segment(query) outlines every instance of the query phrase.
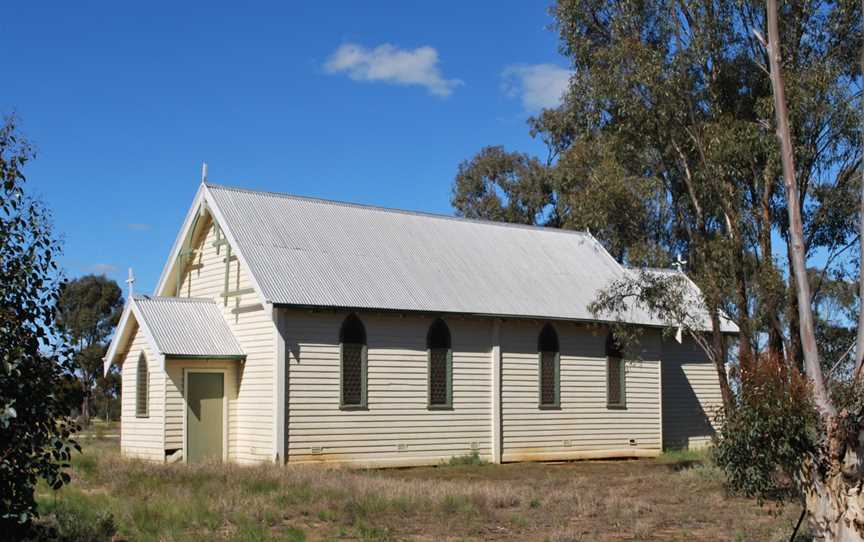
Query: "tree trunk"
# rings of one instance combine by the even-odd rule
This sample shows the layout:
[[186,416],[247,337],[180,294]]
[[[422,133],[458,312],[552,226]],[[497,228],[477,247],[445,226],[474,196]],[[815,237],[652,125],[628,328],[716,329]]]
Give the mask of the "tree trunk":
[[793,148],[786,104],[784,84],[781,71],[781,51],[779,35],[777,0],[767,0],[768,44],[771,82],[773,92],[777,127],[776,131],[781,147],[781,161],[786,194],[789,225],[789,242],[792,247],[792,274],[794,275],[798,305],[799,329],[806,373],[812,383],[817,407],[824,417],[829,418],[835,416],[835,409],[828,395],[821,369],[810,300],[811,296],[809,283],[807,279],[803,227],[794,161]]
[[[787,355],[789,359],[799,370],[804,371],[803,355],[801,339],[799,330],[798,303],[797,297],[794,292],[796,291],[796,284],[794,275],[789,277],[789,288],[791,292],[789,296],[788,321],[789,321],[790,351]],[[791,244],[787,243],[787,253],[789,269],[792,269],[792,248]]]
[[745,263],[743,257],[740,247],[736,247],[736,269],[735,273],[736,289],[736,299],[739,310],[738,322],[739,330],[739,364],[742,372],[749,373],[753,367],[756,360],[751,341],[753,337],[748,304],[749,299],[744,268]]
[[712,332],[712,347],[713,353],[712,357],[718,376],[725,415],[729,416],[734,408],[732,392],[729,385],[726,367],[726,354],[725,341],[722,333],[719,312],[716,308],[711,310]]
[[85,427],[89,426],[90,420],[89,395],[89,393],[85,392],[82,402],[81,409],[81,413],[80,418],[82,423]]
[[847,542],[859,542],[864,540],[864,492],[861,481],[864,476],[864,431],[846,448],[840,457],[830,465],[826,474],[822,474],[818,468],[808,466],[809,475],[804,476],[806,486],[805,499],[811,532],[816,540]]
[[[854,370],[854,380],[859,381],[862,377],[862,366],[864,366],[864,261],[859,262],[859,317],[858,321],[856,354]],[[862,260],[864,260],[864,161],[861,165],[862,172],[861,189],[859,204],[859,241],[861,252],[860,252]],[[864,45],[862,45],[860,64],[862,82],[864,82]],[[864,0],[861,1],[861,17],[864,17]],[[864,113],[862,113],[862,133],[864,133]],[[864,140],[862,140],[862,146],[864,146]]]
[[[766,0],[769,62],[777,125],[777,136],[780,142],[783,177],[786,192],[792,267],[798,307],[799,327],[805,370],[812,383],[815,402],[827,429],[823,447],[816,459],[810,460],[801,477],[811,530],[817,540],[832,541],[864,541],[864,496],[862,489],[864,478],[864,436],[859,427],[850,439],[846,431],[848,413],[844,410],[839,417],[826,389],[820,365],[811,306],[811,293],[807,278],[800,201],[796,182],[792,140],[786,107],[784,84],[781,72],[781,62],[777,0]],[[864,332],[859,325],[859,336]]]

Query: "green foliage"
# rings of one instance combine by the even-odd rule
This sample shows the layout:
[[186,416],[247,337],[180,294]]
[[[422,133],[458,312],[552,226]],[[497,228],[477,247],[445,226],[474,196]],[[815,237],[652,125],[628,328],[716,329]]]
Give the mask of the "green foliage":
[[[787,215],[774,123],[773,102],[764,49],[752,31],[766,25],[763,2],[558,0],[550,9],[559,38],[559,49],[569,62],[573,76],[561,104],[529,120],[531,134],[548,146],[541,184],[533,174],[517,173],[511,162],[485,149],[459,169],[454,186],[453,205],[462,215],[591,231],[618,261],[637,267],[667,267],[678,252],[688,260],[688,274],[701,289],[710,315],[722,310],[739,324],[742,358],[752,359],[749,350],[767,342],[774,353],[800,359],[795,301],[781,254],[789,251]],[[861,154],[860,111],[864,110],[856,66],[862,42],[860,1],[854,0],[803,2],[783,2],[780,18],[784,68],[796,155],[808,257],[820,252],[834,272],[849,273],[849,246],[854,243]],[[466,171],[471,179],[506,179],[505,183],[479,182],[465,183]],[[517,153],[503,153],[526,165],[533,159]],[[504,212],[511,205],[531,212]]]
[[448,466],[481,466],[486,465],[489,463],[480,457],[479,452],[475,450],[468,454],[451,457],[447,463]]
[[59,279],[55,259],[60,247],[52,234],[50,216],[41,204],[25,195],[23,167],[34,156],[30,148],[17,131],[14,119],[8,119],[0,129],[0,278],[0,531],[5,537],[14,539],[26,533],[36,515],[35,486],[41,478],[51,487],[58,488],[71,480],[66,472],[73,448],[79,448],[71,434],[78,428],[68,417],[74,404],[70,400],[72,395],[61,392],[71,382],[69,353],[64,344],[55,340],[58,335],[54,322],[54,312],[59,293]]
[[122,292],[116,281],[109,279],[103,275],[91,275],[80,277],[65,283],[61,288],[57,314],[57,322],[60,329],[69,335],[72,342],[84,348],[102,342],[110,336],[119,320],[123,306]]
[[107,340],[117,324],[122,313],[123,301],[121,289],[116,282],[104,276],[86,275],[63,284],[61,288],[57,314],[57,325],[75,347],[74,361],[84,396],[81,403],[81,414],[85,423],[89,423],[91,398],[96,402],[96,414],[108,417],[119,414],[119,381],[116,368],[112,366],[112,372],[103,378],[103,359],[107,350]]
[[501,147],[485,147],[474,158],[459,165],[452,193],[452,204],[460,216],[527,224],[538,224],[548,221],[543,212],[553,203],[548,170],[537,160],[523,153],[507,152]]
[[795,367],[789,368],[781,359],[763,359],[750,371],[742,374],[742,384],[747,387],[748,393],[738,395],[736,408],[726,417],[713,449],[713,458],[717,465],[724,470],[730,488],[745,495],[762,499],[775,498],[789,492],[800,495],[802,469],[807,461],[817,456],[824,427],[814,404],[809,382]]
[[627,317],[635,311],[641,311],[654,315],[671,329],[676,326],[682,326],[689,330],[702,330],[704,325],[701,318],[704,313],[694,309],[701,303],[696,291],[683,274],[644,269],[640,269],[612,283],[598,294],[596,298],[589,304],[588,309],[598,318],[610,318],[613,322],[612,327],[617,343],[625,350],[636,342],[641,329],[625,324]]

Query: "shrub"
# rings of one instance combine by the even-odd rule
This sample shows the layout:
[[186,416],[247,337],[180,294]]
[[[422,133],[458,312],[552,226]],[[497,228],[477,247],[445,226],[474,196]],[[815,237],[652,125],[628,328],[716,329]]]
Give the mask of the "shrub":
[[798,480],[805,461],[817,451],[821,432],[820,419],[813,401],[809,380],[794,367],[789,367],[780,359],[761,359],[750,372],[741,375],[741,391],[736,399],[736,406],[724,421],[713,450],[713,459],[726,474],[728,486],[734,491],[760,500],[781,496],[797,488],[787,482]]

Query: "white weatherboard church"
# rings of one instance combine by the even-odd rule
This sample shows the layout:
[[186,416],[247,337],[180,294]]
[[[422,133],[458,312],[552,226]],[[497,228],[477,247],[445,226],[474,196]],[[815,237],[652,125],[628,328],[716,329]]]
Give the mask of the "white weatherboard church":
[[106,357],[106,370],[115,363],[122,368],[121,453],[154,461],[327,462],[368,466],[431,465],[473,452],[490,462],[655,456],[665,447],[705,445],[713,431],[711,416],[722,403],[716,370],[690,338],[680,342],[661,336],[662,321],[634,313],[632,323],[646,328],[637,352],[619,352],[587,307],[599,290],[627,273],[589,233],[472,220],[201,184],[152,296],[130,296]]

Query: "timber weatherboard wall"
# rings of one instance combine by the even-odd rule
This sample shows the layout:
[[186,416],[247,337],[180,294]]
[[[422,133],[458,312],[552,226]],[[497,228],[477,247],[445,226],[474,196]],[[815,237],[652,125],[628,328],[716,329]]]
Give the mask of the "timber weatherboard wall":
[[[229,402],[229,457],[240,463],[252,463],[274,460],[274,367],[276,352],[276,331],[272,318],[255,293],[248,273],[233,250],[230,263],[229,290],[248,292],[240,295],[226,298],[222,295],[225,289],[225,259],[228,254],[228,244],[217,244],[217,225],[208,216],[197,228],[201,232],[190,242],[194,252],[191,260],[186,262],[179,291],[180,297],[210,298],[217,301],[230,328],[246,355],[245,363],[236,362],[236,399]],[[173,295],[170,291],[161,295]]]
[[[156,461],[164,461],[164,422],[165,374],[161,366],[161,357],[150,348],[140,325],[136,325],[128,349],[124,354],[121,370],[121,453],[126,456]],[[137,373],[139,358],[142,351],[148,364],[148,386],[147,417],[136,416],[137,385]]]
[[288,341],[288,462],[342,462],[360,465],[408,465],[433,464],[475,451],[485,459],[491,459],[491,401],[489,340],[492,321],[457,317],[444,319],[451,333],[453,368],[453,408],[444,410],[428,408],[428,363],[426,337],[434,317],[372,313],[358,313],[366,331],[368,352],[368,408],[364,410],[343,410],[339,409],[340,369],[338,334],[347,312],[317,312],[285,309],[285,325]]
[[538,382],[538,338],[544,322],[509,321],[502,322],[502,419],[503,461],[514,461],[600,457],[657,455],[661,452],[660,347],[658,334],[649,332],[643,333],[643,348],[639,360],[626,362],[626,391],[627,405],[624,410],[607,406],[605,335],[593,332],[583,325],[567,322],[554,322],[560,346],[560,409],[540,409]]
[[709,445],[716,428],[715,417],[722,407],[722,398],[718,375],[715,367],[701,348],[692,340],[687,340],[682,345],[673,340],[663,340],[663,404],[664,418],[663,422],[664,446],[668,448],[680,447],[697,448]]

